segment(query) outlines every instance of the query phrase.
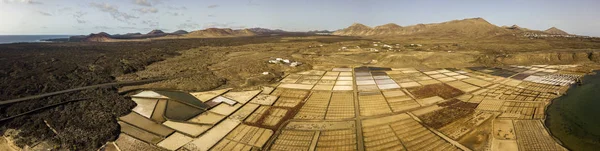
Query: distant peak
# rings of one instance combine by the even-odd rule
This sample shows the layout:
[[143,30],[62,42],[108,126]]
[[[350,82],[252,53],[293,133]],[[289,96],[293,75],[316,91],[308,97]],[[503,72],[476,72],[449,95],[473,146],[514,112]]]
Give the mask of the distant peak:
[[394,23],[387,23],[389,24],[385,24],[377,27],[382,27],[391,28],[402,27]]
[[188,32],[184,30],[178,30],[174,32],[172,33],[174,34],[187,34]]
[[508,29],[521,29],[521,27],[515,24],[509,27],[505,27]]
[[368,28],[372,28],[370,27],[360,23],[354,23],[349,27],[353,27]]
[[354,23],[350,26],[366,26],[366,25],[359,23]]
[[89,35],[104,35],[109,36],[111,35],[105,32],[100,32],[96,34],[93,33]]
[[403,27],[397,24],[391,23],[389,23],[384,25],[378,26],[376,26],[375,29],[396,29],[401,28]]
[[156,29],[151,31],[147,34],[163,34],[165,33],[161,30]]
[[466,21],[477,22],[488,23],[488,24],[490,23],[486,20],[480,17],[476,17],[478,18],[468,18],[461,20],[457,20],[460,21]]
[[568,33],[555,27],[552,27],[544,31],[545,32],[551,34],[567,35],[568,35]]

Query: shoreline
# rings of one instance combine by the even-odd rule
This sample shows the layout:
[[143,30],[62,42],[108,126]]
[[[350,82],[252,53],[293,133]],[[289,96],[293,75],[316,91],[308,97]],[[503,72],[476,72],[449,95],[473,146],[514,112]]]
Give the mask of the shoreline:
[[[572,150],[565,146],[563,142],[552,133],[549,128],[549,124],[547,121],[549,118],[548,108],[559,98],[565,95],[567,93],[564,93],[564,94],[558,97],[553,99],[544,107],[545,113],[544,113],[545,115],[543,119],[542,120],[542,124],[544,128],[553,139],[559,144],[568,150]],[[568,86],[570,87],[566,90],[568,91],[568,90],[573,88],[573,86]]]
[[[566,95],[568,91],[577,87],[578,86],[577,83],[573,83],[575,84],[570,85],[568,89],[562,95],[551,100],[549,102],[545,107],[545,115],[543,119],[542,120],[542,124],[544,128],[548,133],[555,141],[566,149],[569,150],[573,150],[565,145],[564,146],[564,142],[553,134],[549,127],[550,127],[550,122],[549,124],[548,119],[550,119],[550,116],[548,111],[549,107],[558,101],[558,99]],[[594,75],[600,70],[596,70],[590,69],[590,72],[584,74],[581,78],[583,81],[584,77]],[[584,83],[581,83],[581,85],[584,85]]]

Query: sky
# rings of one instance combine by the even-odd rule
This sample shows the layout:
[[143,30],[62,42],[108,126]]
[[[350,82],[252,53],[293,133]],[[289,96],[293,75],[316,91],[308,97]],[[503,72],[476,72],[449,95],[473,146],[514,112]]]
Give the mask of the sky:
[[189,31],[215,27],[237,29],[259,27],[292,31],[325,30],[335,30],[344,28],[354,23],[360,23],[370,26],[382,25],[388,23],[395,23],[402,26],[412,25],[422,23],[436,23],[460,19],[480,17],[497,26],[511,25],[515,24],[521,27],[538,30],[544,30],[554,26],[572,34],[595,36],[600,36],[600,0],[505,0],[499,1],[483,0],[463,0],[459,1],[445,0],[441,1],[425,0],[414,1],[396,0],[214,0],[0,0],[0,35],[25,35],[42,34],[46,35],[55,34],[78,35],[93,33],[103,31],[114,34],[132,33],[136,32],[145,33],[155,29],[171,32],[181,29]]

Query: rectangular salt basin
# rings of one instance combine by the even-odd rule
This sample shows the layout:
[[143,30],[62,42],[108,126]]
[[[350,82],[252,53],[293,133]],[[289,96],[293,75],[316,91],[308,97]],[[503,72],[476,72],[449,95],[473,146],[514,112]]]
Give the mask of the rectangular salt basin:
[[144,117],[134,112],[131,112],[130,114],[120,117],[119,119],[127,123],[143,129],[152,133],[157,134],[163,137],[165,137],[174,132],[174,130]]
[[393,89],[400,88],[400,87],[399,85],[394,83],[395,84],[386,84],[376,85],[380,88],[378,89]]
[[353,86],[334,86],[333,89],[335,91],[349,91],[353,90]]
[[364,80],[358,81],[357,79],[356,84],[359,85],[373,85],[377,83],[373,80]]
[[283,88],[296,89],[311,90],[313,86],[313,85],[297,84],[281,83],[283,84],[279,85],[279,88]]

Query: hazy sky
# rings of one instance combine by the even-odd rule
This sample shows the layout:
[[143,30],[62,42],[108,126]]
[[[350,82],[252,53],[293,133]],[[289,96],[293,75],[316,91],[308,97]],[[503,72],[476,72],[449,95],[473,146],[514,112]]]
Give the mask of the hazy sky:
[[94,32],[105,31],[112,34],[119,33],[137,32],[146,33],[153,29],[160,29],[170,32],[181,29],[190,31],[212,27],[243,28],[257,27],[276,28],[293,31],[322,30],[335,30],[344,28],[356,22],[371,26],[394,23],[404,26],[422,23],[434,23],[466,18],[482,17],[491,23],[499,26],[516,24],[522,27],[540,30],[544,30],[553,26],[573,34],[596,36],[600,36],[600,0],[508,0],[498,1],[478,0],[442,1],[420,0],[403,1],[399,0],[280,0],[0,0],[0,34],[88,34]]

